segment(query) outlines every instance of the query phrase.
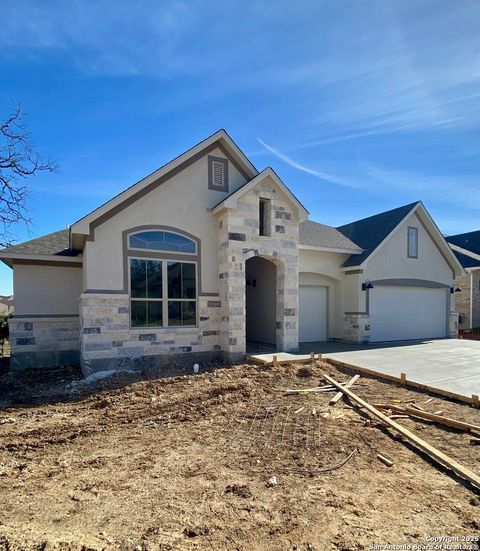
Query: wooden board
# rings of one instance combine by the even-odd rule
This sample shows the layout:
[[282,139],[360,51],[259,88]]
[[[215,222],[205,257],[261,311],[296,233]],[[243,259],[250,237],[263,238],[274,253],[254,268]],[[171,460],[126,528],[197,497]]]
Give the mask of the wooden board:
[[412,417],[429,420],[454,428],[467,431],[468,432],[473,431],[480,432],[480,425],[476,425],[453,419],[436,414],[418,410],[408,407],[401,407],[396,405],[384,404],[374,404],[374,407],[385,409],[389,409],[393,412],[397,412],[403,414],[407,414]]
[[[343,394],[342,392],[338,392],[330,401],[328,405],[333,406],[342,398]],[[356,375],[350,379],[344,386],[344,388],[348,388],[352,386],[360,377],[360,375]]]
[[448,456],[425,441],[403,426],[394,421],[370,404],[355,394],[348,388],[343,387],[334,379],[324,374],[323,376],[326,380],[345,394],[358,404],[362,406],[373,416],[380,420],[385,424],[400,433],[422,451],[437,461],[441,465],[450,469],[463,478],[467,480],[480,490],[480,476]]
[[[478,396],[474,395],[471,398],[466,396],[455,393],[437,388],[424,384],[406,380],[405,386],[426,391],[430,393],[450,398],[467,403],[472,404],[477,407],[480,407],[480,401]],[[347,369],[358,372],[362,374],[370,375],[376,378],[395,382],[402,384],[402,378],[383,373],[367,368],[361,367],[356,365],[338,361],[331,358],[324,358],[325,361],[341,369]]]

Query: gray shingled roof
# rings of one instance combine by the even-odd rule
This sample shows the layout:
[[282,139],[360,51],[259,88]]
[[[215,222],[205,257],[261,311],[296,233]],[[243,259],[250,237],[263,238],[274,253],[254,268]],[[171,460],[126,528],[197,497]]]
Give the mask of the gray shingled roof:
[[352,267],[361,265],[374,251],[382,242],[413,209],[420,202],[416,202],[398,208],[369,217],[337,228],[342,234],[357,243],[365,251],[359,255],[353,255],[344,263],[343,267]]
[[341,233],[336,229],[332,227],[312,221],[300,222],[299,229],[299,240],[300,244],[321,247],[356,250],[361,249],[355,243]]
[[447,242],[472,252],[476,254],[480,254],[480,230],[475,231],[446,237]]
[[19,244],[8,247],[0,251],[0,253],[12,253],[30,255],[51,256],[49,255],[66,256],[77,256],[78,253],[69,249],[69,229],[65,229]]
[[464,268],[473,268],[480,267],[480,261],[457,251],[453,250],[453,252],[463,267]]

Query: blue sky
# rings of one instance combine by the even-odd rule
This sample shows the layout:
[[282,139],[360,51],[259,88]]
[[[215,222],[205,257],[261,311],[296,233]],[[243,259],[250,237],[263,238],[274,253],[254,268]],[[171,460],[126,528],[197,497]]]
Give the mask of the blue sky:
[[[422,198],[444,234],[480,229],[480,2],[467,0],[291,1],[262,2],[164,1],[3,0],[0,30],[0,109],[4,114],[11,105],[22,104],[39,151],[57,159],[61,169],[56,174],[44,174],[31,181],[30,212],[33,223],[30,235],[22,225],[12,229],[20,241],[64,228],[118,192],[220,128],[226,129],[259,169],[271,165],[311,212],[311,219],[336,226]],[[11,271],[2,265],[0,272],[0,293],[11,293]]]

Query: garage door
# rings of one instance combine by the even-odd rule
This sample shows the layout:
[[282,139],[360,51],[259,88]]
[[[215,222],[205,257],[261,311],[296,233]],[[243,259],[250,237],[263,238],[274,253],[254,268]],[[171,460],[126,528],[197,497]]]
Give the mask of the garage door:
[[325,341],[327,338],[327,288],[324,286],[299,286],[299,342]]
[[396,340],[423,339],[442,337],[446,336],[447,293],[445,289],[437,289],[394,286],[376,286],[370,292],[370,317],[371,341],[375,342]]

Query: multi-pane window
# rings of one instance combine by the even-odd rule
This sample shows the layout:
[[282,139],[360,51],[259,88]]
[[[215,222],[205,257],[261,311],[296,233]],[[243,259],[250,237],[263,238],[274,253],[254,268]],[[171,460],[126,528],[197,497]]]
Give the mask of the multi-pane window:
[[196,263],[130,258],[130,267],[131,327],[172,326],[187,326],[196,325],[197,312],[196,295]]
[[133,234],[129,238],[129,248],[140,249],[175,252],[184,253],[196,254],[196,243],[192,240],[184,236],[172,232],[152,230]]
[[132,258],[130,261],[130,285],[131,307],[131,323],[133,327],[152,326],[163,326],[162,263],[162,261],[138,259]]
[[168,321],[169,325],[196,325],[196,265],[192,263],[174,262],[168,262],[167,268],[168,274]]
[[414,227],[408,227],[408,258],[418,258],[418,228]]
[[[198,255],[197,242],[178,233],[154,229],[133,233],[128,236],[127,244],[131,251],[128,255],[131,322],[132,327],[144,327],[193,326],[197,325],[197,267]],[[149,258],[139,258],[131,249],[150,251]]]

